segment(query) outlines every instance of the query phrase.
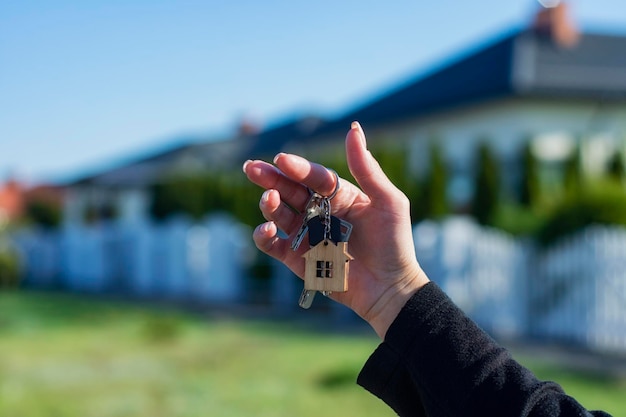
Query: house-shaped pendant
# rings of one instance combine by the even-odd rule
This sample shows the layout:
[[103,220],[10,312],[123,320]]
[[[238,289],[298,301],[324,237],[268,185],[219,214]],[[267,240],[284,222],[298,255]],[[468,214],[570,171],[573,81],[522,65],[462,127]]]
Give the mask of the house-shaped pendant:
[[348,290],[348,285],[347,280],[349,269],[349,261],[354,259],[347,251],[347,242],[339,242],[336,244],[328,240],[324,240],[313,247],[303,255],[305,262],[304,289],[309,290],[314,290],[324,292],[344,292]]

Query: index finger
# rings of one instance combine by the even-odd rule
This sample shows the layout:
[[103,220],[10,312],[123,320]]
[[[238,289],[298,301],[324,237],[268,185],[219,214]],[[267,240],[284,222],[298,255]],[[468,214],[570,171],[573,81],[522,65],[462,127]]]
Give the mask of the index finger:
[[300,183],[288,177],[278,168],[264,161],[258,160],[249,160],[244,163],[243,170],[250,181],[265,189],[274,189],[278,191],[281,197],[281,200],[289,206],[299,211],[303,210],[310,196],[309,191]]
[[322,196],[330,196],[336,191],[339,186],[339,178],[334,172],[319,164],[311,162],[304,158],[297,155],[282,153],[278,153],[274,159],[276,165],[287,177],[296,182],[301,183]]

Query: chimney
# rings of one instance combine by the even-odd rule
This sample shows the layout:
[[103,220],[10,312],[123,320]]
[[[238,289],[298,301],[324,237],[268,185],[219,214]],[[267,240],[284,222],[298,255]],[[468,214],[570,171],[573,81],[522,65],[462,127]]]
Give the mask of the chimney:
[[535,32],[541,35],[551,38],[554,43],[562,47],[574,47],[578,42],[580,34],[569,13],[569,7],[565,1],[551,0],[552,1],[539,0],[542,6],[535,16],[532,27]]
[[247,116],[242,116],[239,120],[237,126],[237,133],[239,137],[250,137],[255,135],[260,132],[261,128],[257,120],[249,115]]

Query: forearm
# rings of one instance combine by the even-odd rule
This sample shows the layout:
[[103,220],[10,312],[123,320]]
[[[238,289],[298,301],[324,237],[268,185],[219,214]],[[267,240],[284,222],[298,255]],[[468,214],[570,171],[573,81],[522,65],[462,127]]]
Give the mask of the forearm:
[[429,284],[414,295],[400,313],[387,332],[384,342],[371,357],[359,377],[359,383],[389,404],[401,415],[416,415],[415,409],[429,416],[460,415],[470,416],[501,415],[550,416],[563,415],[589,415],[576,401],[565,395],[558,385],[537,380],[531,372],[512,359],[507,351],[496,343],[457,308],[435,284]]

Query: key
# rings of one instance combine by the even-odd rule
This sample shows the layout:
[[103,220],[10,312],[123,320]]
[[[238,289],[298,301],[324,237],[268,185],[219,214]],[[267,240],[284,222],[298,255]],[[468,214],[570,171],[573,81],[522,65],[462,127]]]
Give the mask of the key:
[[[305,231],[308,231],[310,241],[311,236],[315,236],[323,234],[324,227],[320,221],[313,221],[319,219],[319,205],[316,210],[312,210],[308,222],[306,222],[306,226]],[[298,303],[300,307],[306,309],[310,308],[313,302],[316,292],[316,290],[304,288],[299,299]],[[310,245],[311,247],[311,242],[309,241]]]
[[[311,195],[305,207],[305,213],[302,224],[291,244],[291,249],[295,251],[298,249],[310,228],[308,222],[314,218],[318,218],[321,212],[320,202],[322,197],[318,194],[311,191]],[[298,303],[302,308],[307,309],[311,307],[316,291],[314,290],[310,290],[304,289],[301,295]],[[313,229],[318,229],[315,225]]]
[[308,229],[308,225],[305,221],[303,223],[291,244],[291,248],[293,251],[297,251],[297,250],[301,244],[302,241],[307,233]]
[[[352,225],[348,222],[331,215],[330,236],[327,238],[334,243],[343,242],[348,242],[352,229]],[[321,218],[319,216],[310,219],[307,223],[308,230],[313,230],[313,232],[309,232],[309,240],[310,246],[314,246],[323,241],[324,239],[324,231]]]
[[310,198],[305,208],[305,214],[302,225],[298,231],[291,245],[291,249],[295,251],[298,249],[303,240],[306,235],[309,228],[308,222],[313,218],[319,216],[321,209],[317,201],[322,197],[317,194],[313,193]]
[[298,303],[301,308],[305,309],[309,309],[311,306],[316,293],[316,290],[308,290],[305,288],[302,292]]

